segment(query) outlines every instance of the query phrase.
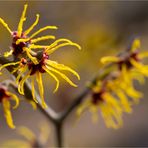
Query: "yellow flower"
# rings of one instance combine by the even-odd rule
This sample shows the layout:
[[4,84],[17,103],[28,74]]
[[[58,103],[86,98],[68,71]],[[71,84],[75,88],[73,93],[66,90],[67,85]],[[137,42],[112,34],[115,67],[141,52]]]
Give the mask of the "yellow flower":
[[[139,39],[135,39],[132,44],[130,49],[123,53],[118,56],[113,56],[115,57],[109,56],[110,57],[105,57],[101,59],[102,63],[106,64],[107,63],[114,63],[114,64],[117,68],[118,73],[119,71],[119,75],[118,77],[113,83],[111,87],[111,88],[116,87],[116,90],[123,90],[127,95],[133,99],[134,99],[134,102],[138,103],[140,98],[142,97],[142,93],[141,93],[134,89],[133,82],[133,80],[136,80],[140,82],[140,83],[144,83],[144,77],[148,77],[148,65],[143,64],[142,61],[145,57],[148,57],[148,51],[140,53],[139,48],[140,50],[140,41]],[[120,94],[120,96],[124,96],[122,95]]]
[[[59,39],[55,41],[49,45],[45,46],[46,45],[35,45],[34,43],[44,40],[51,39],[55,39],[55,37],[50,35],[51,36],[44,36],[33,39],[33,38],[41,32],[48,29],[57,29],[57,27],[55,26],[47,26],[40,29],[36,32],[29,36],[28,35],[34,27],[38,24],[39,19],[39,15],[38,13],[35,22],[31,25],[29,29],[23,31],[23,24],[26,19],[25,15],[27,9],[27,5],[24,5],[24,9],[21,16],[17,31],[12,31],[4,21],[4,20],[0,18],[0,21],[7,30],[9,31],[13,38],[12,49],[10,52],[5,53],[5,57],[13,54],[14,56],[18,56],[22,59],[19,61],[5,64],[0,67],[0,71],[4,68],[8,66],[17,66],[14,70],[13,72],[17,72],[19,73],[16,79],[16,81],[18,85],[18,91],[22,94],[24,94],[24,83],[27,79],[31,77],[32,93],[33,99],[37,102],[34,92],[35,92],[34,83],[34,75],[36,75],[36,80],[38,85],[43,107],[47,106],[46,105],[44,101],[44,89],[42,81],[42,73],[47,73],[52,77],[54,78],[57,84],[55,90],[56,92],[59,86],[59,81],[55,74],[59,75],[64,79],[71,85],[75,87],[77,86],[66,76],[66,75],[59,71],[68,71],[72,73],[79,79],[80,79],[79,75],[75,71],[68,67],[62,64],[57,63],[56,61],[51,61],[48,56],[61,47],[68,46],[75,46],[79,49],[81,49],[81,47],[77,44],[67,39],[63,38]],[[31,49],[41,49],[41,51],[35,52]],[[23,54],[21,54],[25,52],[27,56]]]
[[106,125],[108,128],[112,128],[116,129],[120,127],[122,127],[123,122],[122,119],[122,109],[119,100],[116,99],[111,93],[106,91],[106,90],[101,89],[101,90],[97,92],[93,92],[92,94],[92,98],[91,99],[89,98],[82,103],[78,108],[77,111],[77,115],[80,116],[85,110],[89,110],[92,114],[92,118],[95,123],[98,119],[98,111],[99,109]]
[[16,104],[13,108],[13,109],[17,108],[19,104],[19,100],[17,96],[14,94],[8,91],[6,87],[2,84],[0,84],[0,101],[2,104],[4,110],[4,114],[8,125],[10,128],[15,128],[15,125],[13,123],[12,117],[10,109],[11,109],[10,100],[14,100],[16,103]]
[[24,126],[18,127],[17,131],[19,135],[23,137],[24,139],[25,140],[15,139],[9,140],[4,142],[2,145],[4,147],[10,148],[13,147],[25,148],[40,147],[44,147],[49,137],[49,133],[50,131],[47,125],[48,124],[42,124],[40,127],[40,129],[38,137],[37,137],[35,133],[34,133],[28,128]]
[[[14,72],[18,71],[19,73],[16,79],[16,81],[18,85],[18,90],[20,94],[24,94],[24,82],[29,78],[31,78],[32,93],[33,99],[37,102],[35,95],[34,80],[35,79],[34,75],[36,75],[36,80],[38,85],[40,96],[41,96],[42,104],[43,107],[46,107],[46,105],[44,101],[44,89],[42,79],[42,74],[44,73],[48,73],[56,82],[56,87],[54,91],[55,93],[58,89],[59,85],[59,81],[56,75],[58,75],[64,79],[66,81],[72,86],[77,87],[77,85],[72,82],[62,71],[66,71],[70,72],[78,78],[78,81],[80,78],[77,72],[76,72],[72,69],[69,67],[62,64],[60,64],[55,61],[50,60],[49,57],[52,53],[61,47],[67,46],[70,45],[78,47],[80,50],[80,46],[78,44],[74,43],[67,39],[60,39],[58,40],[57,40],[53,43],[47,48],[44,49],[44,51],[39,53],[38,58],[38,64],[36,64],[33,62],[24,58],[21,59],[21,61],[5,64],[0,67],[0,71],[1,70],[7,66],[18,65],[14,70],[13,72]],[[62,44],[59,44],[60,43]]]
[[[33,57],[36,53],[31,49],[34,49],[38,48],[38,45],[33,44],[36,43],[38,43],[37,42],[49,39],[55,39],[55,36],[51,35],[44,36],[36,38],[33,38],[37,35],[43,31],[50,29],[57,29],[57,27],[55,26],[46,26],[40,29],[31,35],[29,37],[28,35],[34,28],[38,23],[39,21],[39,14],[36,15],[36,19],[35,21],[27,30],[23,31],[23,25],[25,20],[26,22],[26,16],[25,18],[26,12],[28,5],[26,5],[28,4],[24,5],[24,9],[17,28],[17,31],[12,31],[6,22],[1,18],[0,17],[0,22],[8,31],[11,34],[12,38],[12,49],[4,54],[6,57],[11,55],[13,54],[15,56],[19,56],[24,52],[26,52],[27,56],[35,63],[37,64],[37,61],[35,57]],[[43,47],[47,47],[43,45],[40,45],[40,47],[45,48]]]
[[104,65],[110,64],[110,68],[108,65],[108,67],[104,69],[104,77],[100,77],[100,78],[97,82],[97,84],[93,84],[91,97],[92,98],[88,99],[81,104],[76,113],[80,116],[86,109],[89,109],[93,114],[93,119],[95,122],[98,116],[98,110],[100,110],[105,122],[107,126],[107,127],[118,128],[122,126],[122,113],[124,112],[131,113],[132,111],[132,105],[136,103],[136,104],[139,103],[139,99],[143,96],[143,94],[135,89],[133,83],[134,80],[136,80],[140,82],[140,83],[144,83],[144,77],[148,75],[148,65],[144,65],[142,62],[142,59],[148,56],[148,52],[140,53],[139,54],[140,43],[139,39],[135,39],[132,44],[130,49],[129,49],[125,52],[122,53],[118,56],[110,56],[102,58],[101,60]]
[[148,76],[148,65],[144,65],[142,62],[143,59],[147,57],[148,57],[148,51],[147,51],[140,53],[139,48],[140,50],[140,41],[137,37],[133,42],[130,49],[123,53],[118,56],[110,56],[101,58],[101,62],[106,65],[106,64],[111,63],[112,63],[116,64],[118,69],[120,70],[124,67],[126,67],[127,70],[130,70],[141,74],[145,76]]

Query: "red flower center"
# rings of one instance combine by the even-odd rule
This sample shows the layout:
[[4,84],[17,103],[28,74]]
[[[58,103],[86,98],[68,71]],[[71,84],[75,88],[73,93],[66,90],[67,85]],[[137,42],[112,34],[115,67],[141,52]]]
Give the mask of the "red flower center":
[[138,53],[140,52],[137,51],[132,52],[130,55],[125,55],[125,57],[121,57],[123,58],[118,62],[118,66],[119,70],[121,70],[124,63],[124,66],[125,64],[127,68],[130,69],[133,67],[132,62],[131,64],[130,59],[133,59],[138,62],[141,60],[138,58]]
[[99,92],[94,92],[92,95],[92,102],[94,105],[98,105],[96,104],[100,103],[104,101],[102,97],[102,96],[104,92],[103,90]]
[[18,56],[23,53],[23,49],[24,47],[28,47],[28,46],[30,43],[30,41],[25,42],[21,42],[18,44],[16,44],[16,41],[19,39],[25,39],[26,37],[22,32],[21,37],[19,37],[17,32],[15,31],[14,31],[12,36],[13,36],[12,44],[13,50],[13,54],[14,56]]
[[43,66],[45,66],[45,60],[46,60],[50,57],[46,54],[48,53],[43,53],[41,57],[40,62],[37,64],[32,63],[34,62],[30,62],[28,63],[29,71],[31,68],[31,72],[30,75],[32,75],[36,73],[38,71],[42,73],[46,72],[45,71],[42,67]]

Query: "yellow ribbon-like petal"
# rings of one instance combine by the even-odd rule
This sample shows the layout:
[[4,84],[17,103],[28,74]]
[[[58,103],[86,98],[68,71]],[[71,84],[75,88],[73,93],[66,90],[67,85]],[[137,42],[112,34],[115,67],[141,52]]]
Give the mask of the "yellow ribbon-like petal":
[[21,61],[17,62],[7,63],[1,66],[0,67],[0,71],[4,68],[6,67],[13,66],[21,63],[19,62]]
[[3,105],[4,113],[8,126],[13,129],[15,128],[15,124],[14,126],[13,121],[10,109],[10,104],[9,100],[5,99],[3,99],[2,103]]
[[41,73],[39,71],[38,73],[37,71],[36,76],[37,80],[36,78],[38,85],[39,91],[42,103],[42,107],[45,108],[47,108],[47,106],[44,99],[44,89],[42,79]]
[[46,66],[48,70],[52,71],[58,74],[67,82],[68,82],[71,86],[76,87],[78,86],[72,82],[66,75],[51,67],[47,66]]
[[32,38],[39,34],[40,33],[46,30],[51,29],[57,29],[57,27],[55,26],[48,26],[41,28],[30,36],[30,38]]
[[7,29],[10,34],[12,34],[12,32],[7,23],[1,18],[0,19],[0,23]]
[[33,141],[36,137],[34,133],[28,128],[24,126],[22,126],[17,129],[18,133],[24,137],[29,141],[32,142],[32,139]]
[[38,23],[39,19],[39,14],[36,14],[36,19],[34,23],[25,31],[24,30],[24,35],[28,35]]
[[32,77],[31,82],[32,94],[33,99],[37,104],[38,102],[35,96],[35,92],[34,81],[34,77]]
[[21,80],[18,84],[18,90],[20,94],[24,95],[24,84],[26,80],[30,77],[31,69]]
[[141,46],[140,40],[137,38],[133,41],[131,48],[132,51],[134,51],[140,48]]
[[6,92],[9,96],[10,94],[11,99],[14,100],[16,104],[15,105],[14,107],[13,105],[13,109],[16,109],[19,105],[19,98],[14,94],[10,92]]
[[59,86],[59,81],[57,77],[49,70],[48,71],[48,67],[47,69],[44,65],[42,68],[52,77],[55,79],[56,83],[56,89],[55,87],[54,93],[58,90]]
[[21,37],[22,32],[23,28],[23,24],[26,19],[25,14],[26,16],[26,12],[28,5],[26,3],[24,6],[24,11],[23,9],[22,15],[19,22],[17,32],[18,30],[18,36]]
[[116,62],[119,62],[120,60],[120,58],[115,56],[109,56],[101,58],[101,63],[105,64],[110,63],[114,62],[112,63]]
[[33,39],[32,38],[31,43],[35,43],[41,41],[51,39],[55,39],[55,36],[49,35],[51,36],[46,35],[48,36],[37,37],[39,38]]
[[46,62],[48,65],[60,70],[68,71],[75,75],[78,79],[79,81],[80,79],[80,78],[79,74],[69,67],[62,64],[57,63],[56,61],[46,60]]

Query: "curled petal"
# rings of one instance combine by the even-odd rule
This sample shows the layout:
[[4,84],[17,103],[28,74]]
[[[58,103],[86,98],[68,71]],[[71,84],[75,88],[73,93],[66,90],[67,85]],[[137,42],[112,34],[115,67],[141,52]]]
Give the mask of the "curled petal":
[[48,67],[47,69],[44,65],[42,68],[52,77],[55,79],[56,83],[56,89],[55,87],[54,93],[58,90],[59,86],[59,81],[57,77],[49,70],[48,71]]
[[52,71],[58,74],[66,81],[67,81],[71,86],[76,87],[78,86],[72,82],[66,75],[51,67],[47,66],[46,66],[48,70]]
[[39,19],[39,14],[36,14],[36,19],[34,23],[24,32],[24,35],[28,35],[38,23]]
[[49,35],[51,36],[45,36],[39,37],[35,39],[27,38],[22,38],[17,40],[16,43],[17,44],[19,44],[21,42],[27,42],[31,40],[31,42],[32,44],[43,40],[51,39],[55,39],[55,36]]
[[131,48],[132,51],[134,51],[140,48],[141,46],[140,40],[137,38],[133,41]]
[[3,104],[4,112],[7,123],[9,127],[14,129],[15,127],[13,123],[13,121],[10,109],[10,103],[7,99],[3,99],[2,104]]
[[89,109],[92,114],[92,120],[95,124],[98,120],[98,106],[96,105],[91,105],[89,108]]
[[9,140],[5,142],[1,145],[1,147],[10,148],[10,147],[13,148],[11,147],[15,148],[13,147],[17,148],[19,146],[21,148],[29,148],[30,147],[30,143],[27,142],[23,140],[17,140],[13,139],[15,140]]
[[67,46],[75,46],[79,49],[81,49],[81,48],[78,44],[74,43],[63,43],[54,47],[50,48],[50,46],[46,48],[45,52],[47,52],[49,54],[53,53],[53,52],[62,47]]
[[23,9],[22,15],[20,19],[20,21],[18,25],[18,36],[20,37],[22,33],[23,27],[23,22],[27,19],[25,17],[27,8],[28,6],[26,3],[24,6],[24,11]]
[[42,79],[41,73],[39,71],[38,73],[37,71],[36,76],[37,80],[36,78],[38,85],[39,91],[41,98],[43,108],[47,108],[47,106],[44,100],[44,89]]
[[35,102],[31,100],[28,100],[31,105],[35,111],[37,108],[37,106]]
[[80,79],[80,78],[79,74],[69,67],[62,64],[60,64],[54,61],[48,60],[46,60],[46,62],[48,65],[60,70],[68,71],[75,75],[78,79],[79,81]]
[[24,52],[25,50],[27,55],[34,64],[38,64],[39,63],[36,57],[33,57],[31,54],[31,49],[29,48],[23,48]]
[[130,74],[130,77],[133,79],[137,80],[139,83],[144,84],[145,83],[145,79],[144,75],[143,75],[135,69],[133,69]]
[[10,98],[16,102],[15,106],[13,106],[13,109],[16,109],[19,105],[19,99],[15,94],[8,92],[6,93],[12,97]]
[[134,61],[136,60],[131,59],[130,61],[135,68],[141,73],[145,76],[148,77],[148,66],[146,64],[146,66],[141,64],[141,63]]
[[11,73],[13,74],[19,70],[21,68],[19,67],[16,68],[15,67]]
[[147,58],[148,56],[148,51],[144,51],[144,52],[138,54],[138,56],[140,59]]
[[108,128],[112,128],[116,129],[120,128],[123,124],[122,121],[122,117],[120,113],[116,111],[114,107],[111,106],[111,104],[101,104],[100,107],[102,116],[104,119],[105,123]]
[[45,36],[39,37],[35,39],[33,39],[32,38],[31,43],[35,43],[43,40],[54,39],[55,39],[55,36],[49,35],[51,36]]
[[34,78],[32,76],[31,86],[32,90],[32,95],[33,99],[37,104],[38,102],[35,96],[35,91],[34,82]]
[[17,45],[21,42],[27,42],[31,39],[29,38],[19,38],[21,39],[17,39],[16,44]]
[[88,109],[90,105],[92,105],[89,99],[86,100],[77,108],[76,113],[78,116],[79,118],[86,110],[87,109]]
[[28,140],[29,141],[31,141],[35,139],[37,137],[35,135],[31,130],[24,126],[22,126],[17,129],[18,133]]
[[49,47],[50,46],[42,45],[38,45],[32,44],[28,47],[31,49],[41,49]]
[[[50,49],[55,47],[56,46],[61,42],[67,43],[72,44],[73,43],[74,44],[72,41],[64,38],[60,38],[62,39],[59,39],[54,42],[47,48],[46,47],[46,51],[50,50]],[[78,49],[82,49],[81,48],[78,44],[76,44],[78,47]],[[62,43],[62,44],[63,44],[64,43]]]
[[18,69],[20,73],[18,75],[16,78],[16,83],[19,84],[19,81],[22,76],[26,71],[27,70],[27,66],[25,66],[23,67]]
[[128,84],[126,85],[131,84],[132,79],[131,78],[129,73],[130,73],[127,69],[126,65],[123,64],[122,67],[121,72],[121,76],[123,79],[124,83]]
[[116,93],[119,98],[120,98],[121,102],[121,104],[123,108],[125,111],[126,112],[131,113],[132,111],[131,104],[128,100],[128,99],[124,93],[123,91],[119,90],[117,90]]
[[43,145],[44,144],[47,143],[48,137],[49,139],[50,130],[47,124],[48,123],[41,123],[40,128],[40,132],[39,139]]
[[115,63],[120,61],[120,58],[115,56],[109,56],[101,58],[101,63],[105,64],[109,63],[113,63],[111,62]]
[[20,61],[18,62],[7,63],[1,66],[0,67],[0,71],[4,68],[9,66],[13,66],[16,65],[20,63]]
[[[139,98],[140,98],[144,95],[142,93],[136,90],[135,89],[132,84],[128,85],[124,84],[123,82],[120,86],[123,91],[130,97],[134,100],[135,103],[139,103]],[[128,88],[128,89],[127,90],[127,88]]]
[[119,101],[117,101],[110,93],[107,93],[103,94],[103,97],[105,101],[107,104],[111,104],[111,106],[113,106],[118,113],[121,114],[122,113],[122,109],[119,103]]
[[7,23],[5,23],[5,22],[1,17],[0,19],[0,23],[7,29],[10,34],[12,34],[12,32]]
[[26,80],[30,77],[31,69],[21,80],[18,84],[18,90],[20,94],[24,95],[24,84]]
[[40,29],[31,35],[30,38],[32,38],[39,34],[40,33],[48,29],[57,29],[57,27],[55,26],[48,26],[44,27]]

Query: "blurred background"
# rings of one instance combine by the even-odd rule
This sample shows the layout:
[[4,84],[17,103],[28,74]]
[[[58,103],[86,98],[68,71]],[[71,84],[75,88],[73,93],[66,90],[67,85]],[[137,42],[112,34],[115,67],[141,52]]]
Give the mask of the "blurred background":
[[[102,56],[115,54],[121,50],[126,49],[132,37],[137,36],[141,38],[143,50],[147,50],[148,44],[148,2],[121,2],[73,1],[4,1],[0,1],[0,15],[9,25],[12,30],[16,30],[23,9],[23,5],[28,2],[29,6],[27,12],[27,20],[24,25],[24,29],[26,29],[34,22],[36,14],[40,13],[40,20],[34,31],[47,25],[55,25],[60,28],[57,30],[46,31],[42,34],[50,34],[55,35],[57,39],[62,37],[67,38],[81,45],[82,49],[81,52],[74,47],[62,48],[51,55],[51,59],[69,66],[77,71],[81,75],[81,80],[79,83],[73,76],[69,75],[72,80],[78,84],[79,88],[74,88],[61,79],[61,84],[57,93],[53,94],[53,90],[55,86],[55,82],[52,78],[45,74],[44,79],[45,95],[46,101],[55,111],[59,112],[63,110],[74,100],[76,96],[82,92],[85,87],[87,82],[93,78],[101,67],[100,61],[99,61]],[[107,147],[124,146],[135,146],[139,147],[144,146],[148,146],[148,118],[147,114],[148,110],[148,100],[147,95],[148,81],[146,80],[145,86],[137,86],[137,88],[143,92],[144,96],[139,105],[135,105],[133,109],[132,115],[124,114],[124,127],[118,130],[110,129],[106,128],[102,118],[100,116],[98,124],[93,124],[91,120],[91,116],[88,112],[84,114],[78,122],[75,111],[68,117],[65,123],[63,131],[64,135],[64,145],[70,147],[94,147],[103,146]],[[48,122],[46,118],[38,111],[34,111],[29,103],[25,101],[22,101],[18,109],[12,111],[14,122],[17,127],[23,125],[28,127],[38,135],[39,134],[38,127],[41,122]],[[7,127],[4,117],[2,107],[1,105],[0,110],[0,147],[3,142],[12,139],[21,139],[21,137],[13,130]],[[11,36],[4,27],[0,24],[0,45],[1,53],[8,50],[11,44]],[[50,133],[47,146],[55,146],[54,135],[54,126],[49,122]],[[5,75],[0,77],[0,80],[8,79],[12,76],[5,70]],[[47,44],[49,42],[43,42],[43,44]],[[20,98],[24,99],[21,95]]]

